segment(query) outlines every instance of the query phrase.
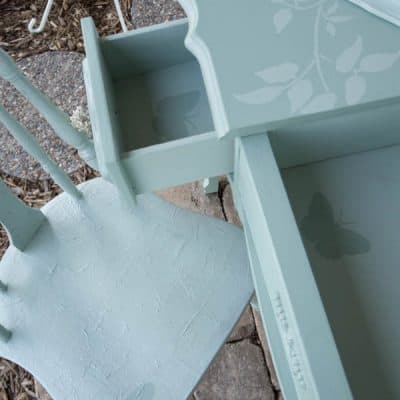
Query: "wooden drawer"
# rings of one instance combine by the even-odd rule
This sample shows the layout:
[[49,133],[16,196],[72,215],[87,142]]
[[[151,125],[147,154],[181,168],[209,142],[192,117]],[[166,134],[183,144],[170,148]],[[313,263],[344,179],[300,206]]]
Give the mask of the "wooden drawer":
[[225,174],[233,171],[233,141],[218,142],[200,68],[196,59],[183,45],[188,28],[186,19],[98,39],[92,19],[88,18],[81,21],[85,40],[86,58],[84,62],[84,75],[96,151],[99,167],[103,175],[115,183],[129,201],[136,194],[176,185],[209,176]]

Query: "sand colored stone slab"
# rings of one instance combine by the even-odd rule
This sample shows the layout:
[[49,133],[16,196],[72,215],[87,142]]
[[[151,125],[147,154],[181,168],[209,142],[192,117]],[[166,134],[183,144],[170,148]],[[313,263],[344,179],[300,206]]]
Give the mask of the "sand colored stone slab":
[[219,354],[195,392],[196,400],[275,400],[275,395],[273,390],[266,378],[266,369],[261,348],[247,339],[240,342],[232,344],[226,344]]

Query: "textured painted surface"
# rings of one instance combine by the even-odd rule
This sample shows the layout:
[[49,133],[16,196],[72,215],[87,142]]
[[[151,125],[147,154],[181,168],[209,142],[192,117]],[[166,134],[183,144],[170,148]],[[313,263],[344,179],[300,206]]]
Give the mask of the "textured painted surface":
[[253,290],[242,233],[231,225],[178,209],[153,196],[138,196],[138,205],[132,213],[125,209],[112,185],[98,179],[79,186],[85,197],[77,202],[62,194],[42,209],[48,220],[23,254],[11,246],[1,263],[0,278],[9,285],[9,291],[0,297],[0,319],[14,332],[11,341],[0,346],[1,355],[17,362],[32,372],[56,400],[67,399],[130,399],[183,399],[189,394],[238,319]]
[[[208,371],[204,376],[198,386],[201,390],[201,394],[198,398],[214,400],[214,395],[224,393],[228,386],[231,392],[243,393],[242,381],[246,379],[246,371],[255,371],[263,381],[262,385],[254,384],[246,385],[246,397],[260,399],[267,394],[271,393],[270,388],[274,390],[276,399],[280,390],[276,378],[276,374],[272,371],[273,367],[267,343],[264,339],[265,334],[260,320],[256,328],[251,307],[248,306],[228,338],[230,345],[224,347],[225,356],[218,356],[209,367]],[[205,195],[200,182],[165,190],[160,193],[164,199],[178,206],[207,215],[223,219],[240,226],[240,222],[233,204],[232,194],[230,186],[223,178],[220,182],[219,194]],[[264,358],[259,357],[259,352],[252,347],[246,346],[236,349],[236,345],[240,347],[242,340],[250,339],[253,344],[261,342],[264,352]],[[234,358],[238,355],[243,355],[245,361],[235,363],[232,371],[224,365],[227,357]],[[247,363],[245,367],[243,373],[240,366]],[[241,378],[232,380],[234,375]],[[247,349],[255,350],[247,353]],[[214,377],[218,371],[218,378]],[[259,317],[258,312],[255,317]]]

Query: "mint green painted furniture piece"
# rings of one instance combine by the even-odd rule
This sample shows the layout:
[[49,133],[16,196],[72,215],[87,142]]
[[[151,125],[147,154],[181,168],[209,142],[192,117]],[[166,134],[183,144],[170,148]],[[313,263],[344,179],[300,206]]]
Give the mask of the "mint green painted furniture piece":
[[8,249],[0,265],[0,278],[8,287],[8,291],[0,294],[0,320],[12,336],[8,341],[0,342],[0,355],[18,363],[35,375],[43,384],[55,400],[89,400],[184,399],[188,397],[230,332],[253,293],[253,288],[243,235],[239,229],[224,222],[181,210],[152,195],[139,195],[134,212],[122,203],[114,186],[100,178],[78,186],[84,197],[78,201],[64,192],[40,210],[46,219],[23,252],[13,246]]
[[350,0],[355,4],[361,7],[377,16],[382,18],[400,27],[400,3],[396,0]]
[[127,202],[133,204],[137,194],[209,176],[229,175],[244,228],[255,288],[281,386],[286,399],[397,399],[400,395],[398,383],[400,355],[398,297],[394,282],[398,282],[395,207],[399,187],[395,175],[400,134],[400,31],[398,27],[399,7],[392,1],[307,0],[303,1],[269,0],[239,1],[179,0],[188,15],[188,21],[175,22],[104,38],[98,38],[91,20],[82,20],[87,58],[84,63],[85,77],[97,154],[102,154],[99,167],[116,185]]
[[[0,74],[14,83],[58,129],[61,136],[80,149],[95,164],[104,177],[77,187],[39,150],[27,131],[2,109],[0,119],[32,154],[45,164],[66,192],[37,212],[20,204],[2,184],[0,190],[5,205],[0,216],[14,243],[2,261],[0,271],[0,354],[19,362],[38,376],[56,399],[180,400],[189,395],[230,331],[252,294],[253,282],[285,400],[399,399],[400,342],[397,233],[398,229],[400,125],[400,32],[397,26],[399,6],[389,0],[379,3],[375,0],[254,0],[250,4],[237,0],[180,0],[189,19],[99,39],[91,18],[82,20],[86,54],[83,68],[95,144],[66,126],[64,117],[16,71],[9,58],[0,53]],[[147,193],[154,190],[227,173],[244,227],[244,235],[231,225],[181,211]]]
[[82,19],[86,56],[83,66],[91,121],[95,132],[94,139],[100,172],[118,186],[127,203],[134,204],[136,194],[173,186],[205,177],[211,177],[232,172],[234,160],[233,142],[220,142],[217,138],[199,65],[195,57],[183,46],[187,30],[186,20],[120,34],[102,39],[98,39],[92,19]]
[[[37,159],[64,191],[40,210],[27,207],[0,181],[0,221],[7,230],[11,243],[0,264],[0,355],[21,365],[36,376],[55,400],[173,400],[187,398],[191,393],[240,317],[254,291],[243,233],[237,228],[225,222],[181,210],[150,194],[137,196],[135,207],[121,200],[119,182],[114,186],[101,177],[76,187],[67,175],[44,152],[30,133],[0,106],[0,121],[28,152]],[[88,162],[101,165],[102,153],[94,154],[93,143],[81,132],[75,131],[61,112],[27,80],[4,51],[0,51],[0,75],[16,86],[54,126],[56,133],[82,150]]]

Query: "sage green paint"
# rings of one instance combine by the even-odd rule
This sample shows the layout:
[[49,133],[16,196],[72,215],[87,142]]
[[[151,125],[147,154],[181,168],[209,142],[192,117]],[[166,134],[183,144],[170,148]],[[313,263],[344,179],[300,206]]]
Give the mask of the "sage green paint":
[[[236,199],[240,204],[250,251],[253,271],[256,281],[255,287],[259,294],[265,325],[268,332],[270,319],[273,329],[277,325],[279,332],[279,339],[272,333],[278,341],[271,344],[272,353],[276,344],[278,352],[275,358],[279,364],[278,373],[282,382],[291,382],[288,388],[291,395],[290,399],[333,399],[353,399],[334,339],[296,223],[267,134],[260,134],[238,139],[237,160],[234,177]],[[269,303],[272,303],[274,314],[271,315]],[[282,360],[282,351],[286,356]],[[270,299],[265,299],[266,294]]]
[[4,50],[0,49],[0,76],[9,82],[23,95],[31,102],[46,119],[60,138],[73,147],[77,149],[81,157],[90,165],[94,168],[97,168],[96,159],[93,145],[86,134],[75,129],[71,125],[68,115],[64,113],[53,104],[50,99],[33,86],[20,69],[16,65],[10,56]]
[[38,210],[28,207],[13,195],[9,188],[0,180],[0,199],[1,203],[0,212],[0,222],[5,228],[12,244],[21,251],[25,249],[30,242],[35,233],[46,217]]
[[253,279],[255,285],[257,297],[257,307],[261,312],[263,323],[268,340],[275,370],[279,378],[280,388],[285,399],[297,399],[294,379],[291,370],[291,366],[285,351],[285,339],[281,337],[279,325],[279,321],[276,317],[274,306],[265,281],[262,271],[262,267],[255,248],[254,242],[251,236],[250,230],[246,220],[242,218],[251,267]]
[[[316,282],[330,323],[349,383],[356,399],[370,400],[381,399],[394,400],[400,398],[400,362],[399,283],[400,279],[398,233],[400,218],[397,210],[400,199],[398,172],[400,165],[400,146],[393,147],[367,152],[283,170],[282,175],[291,205],[298,224]],[[309,228],[304,231],[305,223]]]
[[308,214],[304,216],[300,224],[300,231],[303,237],[313,243],[316,251],[323,257],[334,260],[347,256],[362,254],[369,251],[371,246],[369,241],[363,236],[355,230],[345,226],[338,222],[334,214],[333,208],[329,201],[323,193],[318,192],[314,193],[309,207]]
[[[371,109],[391,98],[399,104],[400,84],[400,32],[397,27],[369,13],[345,0],[307,0],[300,3],[281,0],[253,0],[250,8],[248,3],[238,0],[179,0],[188,15],[189,31],[185,44],[195,54],[201,66],[217,132],[220,137],[263,132],[285,124],[290,121],[297,124],[324,119],[328,116],[339,116],[346,112],[366,107]],[[225,13],[229,8],[229,18]],[[384,120],[381,130],[385,130]]]
[[10,340],[12,336],[12,332],[11,332],[1,325],[0,326],[0,340],[5,343],[6,343]]
[[[135,194],[177,185],[210,176],[217,176],[233,172],[232,136],[219,140],[223,115],[233,107],[229,101],[218,105],[220,81],[212,69],[207,68],[212,59],[205,45],[194,32],[197,25],[190,22],[190,15],[197,15],[195,10],[189,10],[189,34],[186,20],[158,25],[99,39],[90,20],[83,20],[83,27],[87,57],[84,63],[85,81],[98,158],[102,159],[100,169],[103,175],[118,185],[125,198],[132,202]],[[286,117],[269,119],[267,124],[255,124],[251,112],[253,107],[265,120],[272,112],[277,115],[269,103],[251,105],[235,100],[237,108],[231,113],[247,122],[246,128],[229,131],[236,135],[256,134],[268,127],[273,148],[280,166],[287,167],[377,148],[399,144],[400,121],[396,116],[400,111],[397,80],[399,64],[394,54],[391,59],[387,52],[393,41],[388,39],[379,49],[376,40],[363,40],[362,51],[372,52],[372,46],[380,54],[387,54],[386,67],[381,64],[382,73],[374,72],[367,73],[370,91],[356,104],[349,105],[344,101],[328,111],[310,112],[300,117],[291,113],[289,97],[280,100],[286,103]],[[348,10],[346,18],[363,27],[377,24],[378,31],[395,38],[397,33],[394,27],[341,0],[335,13]],[[251,61],[241,54],[227,70],[222,79],[231,79],[243,65]],[[226,45],[224,51],[217,46],[219,57],[229,59],[225,53],[240,48],[241,38],[235,46]],[[351,73],[340,72],[347,53],[357,52],[357,48],[345,52],[334,75],[352,77]],[[273,29],[258,26],[259,16],[255,17],[253,7],[246,18],[258,29]],[[273,18],[273,4],[263,3],[263,16]],[[383,75],[388,75],[393,83],[382,85],[378,90],[376,86]],[[371,57],[360,53],[356,62],[371,63]],[[224,29],[215,40],[230,43]],[[270,38],[266,43],[271,45],[276,52],[282,52],[285,48],[276,45]],[[282,71],[273,68],[265,73],[279,78]],[[297,78],[293,78],[298,85],[307,91],[308,84]],[[212,31],[213,18],[207,19],[204,29]],[[347,28],[337,41],[341,42],[350,37]],[[294,67],[282,62],[284,71],[287,75]],[[243,45],[246,53],[259,47]],[[186,37],[186,44],[199,61],[182,45]],[[235,2],[231,9],[235,18],[237,6]],[[305,23],[306,16],[302,14],[298,23]],[[219,13],[219,4],[216,10],[210,5],[212,12]],[[285,39],[286,46],[291,43],[290,39]],[[237,79],[236,85],[246,80]],[[252,29],[246,34],[255,35]],[[260,6],[257,0],[255,10]]]
[[4,293],[7,292],[8,288],[8,286],[2,282],[0,280],[0,291]]
[[136,203],[136,195],[128,176],[120,161],[120,154],[121,150],[118,143],[119,125],[117,118],[118,113],[114,105],[114,93],[112,89],[112,82],[111,78],[107,72],[103,57],[99,46],[97,34],[93,22],[90,18],[86,18],[81,21],[86,53],[87,56],[83,64],[88,102],[89,111],[92,127],[94,134],[94,142],[99,170],[105,178],[110,180],[116,184],[126,203],[133,207]]
[[219,189],[219,181],[218,177],[210,177],[212,178],[207,178],[203,180],[203,187],[205,191],[206,195],[207,194],[217,193]]
[[[134,194],[151,191],[188,182],[208,176],[222,175],[233,171],[233,141],[220,142],[215,132],[199,64],[183,44],[187,31],[187,24],[185,20],[137,30],[98,39],[92,19],[84,19],[82,23],[87,58],[84,62],[84,75],[99,167],[104,176],[114,183],[124,181],[117,184],[126,199],[134,198]],[[111,174],[112,168],[121,172]]]
[[230,173],[233,169],[234,161],[234,144],[232,140],[227,141],[219,140],[214,132],[211,132],[195,136],[132,151],[121,161],[129,173],[131,181],[138,193],[144,193],[202,179],[206,176],[218,176]]
[[361,7],[377,16],[386,20],[400,27],[400,3],[396,0],[350,0],[355,4]]
[[[228,269],[218,270],[225,279],[209,280],[216,271],[179,270],[185,259],[215,254],[209,222],[194,222],[193,216],[181,218],[182,236],[190,237],[195,250],[178,247],[174,260],[169,259],[175,238],[170,216],[181,213],[151,197],[138,194],[210,176],[230,174],[237,206],[244,224],[253,277],[284,395],[288,399],[329,399],[376,398],[399,398],[398,339],[396,250],[397,218],[398,191],[396,178],[400,124],[400,47],[400,33],[394,27],[344,0],[323,0],[294,4],[281,0],[254,0],[251,7],[242,1],[181,0],[190,19],[124,33],[99,39],[91,18],[82,21],[86,52],[84,74],[98,163],[101,172],[115,187],[100,179],[83,187],[86,196],[77,203],[63,196],[49,204],[48,218],[54,218],[57,236],[45,225],[35,239],[39,248],[53,244],[65,261],[42,263],[53,252],[37,250],[36,256],[8,251],[4,279],[23,286],[32,300],[38,287],[49,300],[58,286],[66,311],[50,310],[28,301],[23,306],[42,310],[27,330],[50,363],[39,366],[28,355],[14,328],[28,322],[7,317],[4,324],[13,331],[13,340],[0,349],[6,357],[11,355],[45,380],[57,398],[113,398],[180,399],[188,395],[237,319],[251,289],[248,273],[232,261],[239,272],[231,281]],[[57,319],[71,311],[68,318],[52,329],[71,344],[61,366],[47,350],[48,343],[60,350],[59,336],[38,337],[34,323],[49,319],[47,311]],[[217,254],[230,254],[239,242],[221,226],[214,229],[226,232]],[[107,336],[92,330],[100,304],[107,315]],[[69,267],[91,285],[66,291],[64,282],[82,283],[67,276]],[[18,260],[35,285],[30,289],[11,268]],[[136,379],[133,385],[121,371],[114,372],[111,360],[119,360],[125,354],[128,366],[123,372]],[[121,337],[110,344],[117,331],[130,343],[141,342],[142,349],[117,348]],[[105,365],[99,358],[98,348],[110,348]],[[3,117],[17,134],[23,131],[2,111]],[[118,314],[129,303],[129,324],[120,326],[127,314]],[[84,243],[76,243],[76,225],[83,232]],[[68,393],[57,384],[71,376]],[[320,161],[362,151],[367,153],[329,161]],[[140,268],[129,274],[134,258],[139,257]],[[34,280],[43,276],[54,281],[50,286]],[[186,303],[181,300],[200,288],[204,289]],[[120,203],[116,193],[122,194],[129,208]],[[0,328],[0,336],[6,339],[8,328]],[[103,376],[113,377],[111,390]],[[122,394],[105,392],[123,387]],[[55,369],[65,375],[55,381]],[[74,354],[85,354],[85,359],[73,359]],[[147,344],[160,340],[156,350]],[[108,273],[111,264],[115,267],[111,279]],[[113,287],[117,273],[122,279]],[[29,274],[32,268],[42,275]],[[113,312],[122,318],[113,321]],[[214,295],[208,304],[210,288]],[[73,322],[76,331],[65,323]],[[384,230],[376,229],[384,221]],[[350,221],[343,221],[343,211]]]
[[0,342],[0,355],[21,365],[33,374],[56,400],[175,400],[188,398],[190,394],[237,322],[254,292],[243,233],[240,229],[226,222],[180,209],[153,195],[139,195],[134,210],[122,203],[115,185],[98,178],[78,186],[84,197],[78,202],[63,192],[41,209],[47,218],[23,253],[13,246],[9,248],[0,263],[0,280],[9,285],[8,293],[0,293],[0,318],[5,327],[14,333],[8,342]]

